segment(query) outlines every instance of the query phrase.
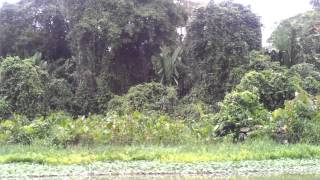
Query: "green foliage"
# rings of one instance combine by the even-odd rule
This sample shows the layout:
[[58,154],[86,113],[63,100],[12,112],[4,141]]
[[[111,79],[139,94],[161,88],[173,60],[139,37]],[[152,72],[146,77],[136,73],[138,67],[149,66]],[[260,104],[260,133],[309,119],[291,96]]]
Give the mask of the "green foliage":
[[[153,80],[157,77],[151,59],[155,56],[159,56],[162,46],[172,47],[178,38],[176,28],[183,25],[187,18],[181,7],[172,0],[129,1],[107,0],[86,0],[82,1],[74,0],[63,1],[59,0],[49,2],[42,0],[22,0],[14,5],[6,3],[0,10],[0,57],[18,56],[23,59],[28,58],[39,51],[42,55],[41,64],[47,68],[52,80],[50,85],[58,83],[56,79],[63,82],[61,89],[66,96],[70,95],[68,85],[74,96],[71,103],[65,103],[49,102],[50,109],[62,109],[72,112],[76,115],[83,115],[91,113],[101,113],[105,106],[100,104],[107,104],[113,94],[123,95],[132,86]],[[165,69],[165,79],[172,82],[174,68]],[[54,95],[49,92],[49,99]]]
[[[62,176],[68,167],[74,167],[76,168],[67,172],[76,172],[83,173],[83,168],[78,169],[80,164],[90,171],[94,167],[99,169],[103,167],[101,172],[118,172],[123,173],[123,169],[128,170],[132,173],[132,168],[140,167],[138,172],[144,169],[152,173],[159,171],[159,173],[172,168],[172,173],[176,173],[178,165],[180,171],[183,166],[189,173],[193,165],[197,165],[195,173],[212,171],[229,173],[231,164],[238,168],[241,163],[245,169],[253,165],[252,171],[256,171],[257,167],[263,167],[267,169],[274,169],[277,173],[279,169],[274,166],[281,168],[284,166],[291,168],[298,164],[299,168],[301,162],[308,164],[308,167],[313,167],[316,171],[320,155],[320,146],[302,144],[284,145],[278,144],[267,139],[257,141],[249,141],[244,143],[232,144],[221,143],[211,144],[188,144],[171,146],[163,145],[147,145],[115,146],[105,146],[91,147],[75,146],[63,148],[42,145],[44,144],[20,145],[2,145],[0,151],[0,163],[2,167],[12,163],[12,167],[15,169],[20,166],[24,169],[26,165],[24,163],[28,162],[32,168],[38,164],[40,169],[45,169],[49,174],[52,173],[52,168],[43,168],[51,165],[63,171]],[[12,176],[17,177],[17,172],[10,169],[2,168],[4,172],[8,171],[12,172]],[[31,168],[27,173],[35,171]],[[206,166],[210,167],[208,171]],[[220,168],[219,162],[222,163]],[[314,179],[313,175],[310,179]]]
[[274,138],[283,143],[297,143],[301,142],[308,143],[319,144],[320,138],[318,134],[319,126],[319,102],[318,97],[314,98],[305,93],[300,93],[294,100],[286,102],[284,109],[278,109],[273,112],[273,116],[272,120],[275,124],[274,131]]
[[72,112],[76,115],[86,115],[94,112],[98,112],[99,110],[98,102],[97,97],[97,84],[96,79],[94,75],[91,71],[86,71],[81,73],[81,77],[79,78],[76,86],[77,88],[75,92],[75,94],[73,98],[73,103]]
[[69,110],[71,109],[73,93],[72,93],[70,85],[67,81],[63,79],[59,79],[51,78],[49,83],[47,84],[47,88],[45,96],[45,102],[47,103],[48,111],[58,111]]
[[[5,4],[0,10],[0,139],[2,143],[20,143],[29,144],[37,142],[45,142],[49,145],[65,146],[83,144],[173,144],[199,142],[210,142],[214,140],[228,140],[241,141],[247,138],[270,136],[272,128],[274,137],[281,142],[295,143],[297,142],[318,143],[320,139],[317,133],[320,128],[319,121],[320,67],[320,55],[319,12],[311,11],[283,21],[271,37],[272,44],[280,51],[261,52],[261,27],[260,18],[247,7],[228,1],[216,5],[212,0],[207,7],[196,9],[187,28],[187,37],[178,37],[177,28],[185,26],[188,18],[180,5],[185,3],[169,0],[58,0],[49,2],[45,0],[22,0],[16,4]],[[53,112],[69,112],[71,115]],[[318,1],[312,1],[313,5],[317,6]],[[270,123],[271,113],[273,122]]]
[[191,141],[195,140],[192,134],[182,121],[172,119],[168,116],[161,115],[159,116],[150,116],[137,112],[135,112],[130,115],[120,116],[119,119],[111,119],[113,126],[112,143],[129,144],[146,143],[157,144],[178,144],[184,142]]
[[309,77],[307,77],[302,81],[302,85],[301,85],[303,89],[307,92],[312,95],[319,95],[320,91],[320,82],[313,77],[307,76]]
[[307,92],[312,95],[319,95],[320,91],[320,72],[316,69],[314,65],[306,63],[300,63],[302,64],[298,64],[291,67],[290,71],[291,71],[300,75],[301,79],[302,78],[300,86]]
[[0,120],[2,119],[9,118],[9,117],[12,113],[12,109],[10,104],[4,99],[0,99]]
[[109,111],[113,111],[124,113],[137,111],[142,112],[152,113],[153,112],[172,113],[177,102],[177,93],[174,87],[166,87],[159,83],[147,83],[145,84],[139,85],[131,88],[128,93],[123,96],[118,96],[112,99],[109,104]]
[[[85,145],[86,144],[93,144],[99,139],[95,139],[94,133],[103,133],[106,131],[102,129],[106,127],[102,123],[98,125],[93,119],[86,119],[83,117],[76,119],[72,119],[71,117],[64,114],[59,113],[57,114],[52,114],[45,120],[51,124],[48,130],[49,134],[44,138],[50,143],[54,145],[60,145],[64,146],[81,144]],[[93,122],[96,127],[90,126]]]
[[[24,116],[14,115],[13,120],[5,120],[1,121],[0,130],[0,137],[1,137],[0,141],[3,143],[18,143],[27,144],[31,143],[32,139],[31,139],[30,135],[33,135],[34,131],[34,129],[27,125],[31,122]],[[42,129],[42,131],[46,131],[46,129]]]
[[289,67],[303,61],[302,56],[302,52],[303,48],[301,44],[302,43],[298,41],[299,37],[298,33],[298,29],[292,25],[290,21],[285,21],[281,23],[277,30],[273,32],[271,39],[271,40],[273,44],[279,51],[279,60],[283,66],[284,65],[285,65]]
[[182,52],[182,47],[178,47],[174,50],[172,50],[168,47],[164,47],[162,48],[161,49],[162,53],[161,51],[160,57],[156,58],[153,60],[155,68],[159,75],[161,79],[161,83],[165,85],[179,85],[178,81],[179,77],[178,66],[181,62],[181,58],[180,56]]
[[268,70],[264,71],[258,72],[253,71],[246,74],[241,81],[241,83],[236,87],[240,91],[249,91],[254,93],[260,97],[260,102],[269,110],[274,110],[284,105],[285,100],[289,100],[294,98],[295,92],[299,90],[297,87],[300,79],[295,77],[294,74],[290,73],[286,71],[281,72],[277,71]]
[[203,101],[192,100],[190,96],[187,96],[185,97],[179,101],[178,105],[175,108],[175,116],[184,119],[190,123],[199,121],[201,118],[202,117],[212,113],[212,111],[209,105],[202,102]]
[[319,11],[310,11],[285,20],[281,22],[270,38],[270,40],[275,48],[279,49],[279,59],[283,65],[291,66],[298,63],[307,62],[315,65],[318,69],[320,66],[317,57],[319,56],[320,48],[319,30],[318,27]]
[[7,4],[6,2],[0,10],[0,56],[4,57],[9,56],[19,56],[23,58],[28,58],[37,52],[41,52],[46,60],[49,61],[56,60],[60,58],[65,58],[70,56],[70,50],[69,50],[66,37],[69,30],[66,19],[63,15],[61,8],[60,10],[61,1],[54,1],[24,0],[16,4]]
[[[132,86],[141,83],[149,82],[156,76],[153,70],[152,57],[160,55],[160,47],[165,46],[170,46],[175,43],[177,36],[176,28],[184,22],[184,17],[177,4],[170,0],[158,1],[160,0],[142,1],[137,0],[131,1],[105,0],[89,0],[81,2],[80,1],[68,1],[67,6],[70,11],[70,18],[74,24],[70,35],[72,39],[71,43],[73,52],[77,62],[77,70],[80,81],[79,85],[86,81],[92,86],[88,91],[94,91],[98,88],[91,83],[92,79],[99,76],[103,71],[108,70],[108,80],[107,84],[112,92],[116,94],[123,94]],[[93,78],[88,79],[82,75],[91,73]],[[82,91],[80,86],[78,91]]]
[[[315,77],[317,77],[317,72],[310,69],[314,70],[314,66],[306,64],[296,65],[289,70],[278,65],[278,63],[274,63],[264,56],[256,53],[251,54],[251,61],[247,68],[248,70],[253,69],[257,71],[251,71],[245,74],[241,80],[240,84],[235,88],[234,92],[227,94],[224,100],[220,105],[220,110],[214,119],[216,119],[214,123],[218,122],[216,129],[216,134],[219,136],[225,136],[231,133],[235,140],[244,140],[247,136],[251,137],[256,136],[264,137],[270,135],[270,113],[275,110],[284,106],[285,101],[294,99],[296,93],[300,92],[303,93],[306,91],[312,93],[317,94],[319,89],[318,84],[319,84]],[[251,106],[252,102],[256,103]]]
[[281,63],[272,61],[271,57],[267,55],[263,54],[259,51],[251,51],[249,57],[249,65],[242,65],[245,66],[240,68],[247,70],[246,72],[251,71],[258,71],[256,72],[267,70],[273,70],[277,71],[283,69],[281,66],[280,68],[280,64]]
[[[233,92],[227,95],[222,103],[220,103],[220,110],[217,114],[215,118],[217,119],[217,124],[215,132],[219,136],[224,136],[228,134],[232,134],[235,141],[241,140],[245,140],[243,138],[241,133],[247,133],[257,127],[263,125],[268,122],[270,118],[270,114],[263,106],[259,101],[259,97],[255,94],[251,92],[247,91],[241,92]],[[249,130],[242,130],[247,128]]]
[[[236,4],[229,1],[220,4],[216,4],[212,2],[205,8],[201,8],[196,11],[194,19],[190,24],[185,42],[185,46],[183,62],[189,68],[192,83],[185,82],[187,77],[181,81],[183,94],[187,94],[193,88],[198,88],[204,96],[199,98],[209,104],[214,104],[223,99],[226,93],[230,91],[237,81],[233,79],[232,72],[234,69],[248,63],[248,55],[251,50],[259,50],[261,47],[261,25],[259,17],[252,13],[250,9],[240,4]],[[188,85],[189,87],[182,87]]]
[[270,70],[271,71],[280,71],[280,72],[285,70],[285,68],[281,66],[279,62],[272,61],[271,57],[267,55],[263,54],[263,52],[261,51],[251,51],[249,55],[249,60],[248,64],[244,64],[240,66],[235,68],[231,71],[230,78],[231,79],[230,83],[235,84],[239,84],[243,78],[246,74],[247,73],[251,71],[255,71],[258,72]]
[[26,144],[35,143],[41,141],[45,142],[49,145],[56,145],[64,147],[74,145],[103,145],[110,144],[114,145],[127,144],[175,144],[197,142],[201,142],[205,136],[209,142],[210,138],[208,136],[210,128],[206,127],[204,123],[197,125],[193,123],[193,128],[189,128],[182,120],[177,120],[165,115],[149,115],[135,111],[130,114],[120,115],[113,113],[109,113],[104,116],[98,116],[80,117],[74,120],[71,116],[61,113],[52,114],[47,117],[37,118],[31,121],[22,116],[14,116],[11,120],[7,120],[0,122],[0,143],[21,143]]
[[35,64],[34,59],[28,59],[22,60],[17,57],[8,57],[1,62],[0,67],[0,95],[9,103],[12,108],[13,112],[24,114],[33,117],[38,114],[44,112],[45,105],[43,103],[44,98],[46,89],[46,82],[48,78],[48,74]]
[[310,76],[320,80],[320,73],[313,64],[305,63],[300,63],[302,64],[298,64],[291,67],[290,70],[300,75],[302,77],[300,78],[305,78],[310,77]]
[[[240,84],[235,88],[234,92],[227,95],[221,105],[220,111],[215,118],[214,123],[218,122],[216,129],[217,136],[225,136],[231,133],[234,139],[238,140],[243,138],[255,136],[265,137],[273,134],[275,139],[283,143],[295,143],[299,142],[310,143],[317,143],[318,139],[316,131],[318,130],[317,113],[319,106],[315,97],[308,94],[319,95],[319,73],[314,65],[305,63],[292,66],[290,70],[280,66],[276,63],[271,62],[270,59],[266,59],[265,56],[254,53],[251,56],[251,63],[245,68],[257,70],[246,73],[241,80]],[[258,104],[252,107],[262,107],[262,119],[266,121],[255,121],[251,124],[248,123],[248,117],[254,116],[251,111],[246,110],[250,104],[238,103],[247,101],[242,100],[249,96],[241,93],[251,94],[253,98]],[[273,111],[273,123],[270,123],[268,115]],[[259,118],[250,118],[253,120],[259,120]],[[285,109],[277,109],[283,107]],[[257,129],[254,127],[260,127]]]
[[[175,3],[171,0],[160,1],[156,0],[148,1],[142,1],[94,0],[80,1],[68,1],[66,4],[70,14],[66,17],[71,19],[72,28],[70,33],[72,49],[77,68],[75,74],[76,94],[73,110],[76,114],[85,114],[99,112],[103,111],[108,100],[110,100],[113,93],[119,95],[126,93],[131,86],[151,81],[155,76],[153,65],[151,60],[153,56],[159,56],[161,46],[173,44],[177,36],[176,27],[182,23],[184,16]],[[165,72],[165,79],[173,80],[168,75],[170,70]]]

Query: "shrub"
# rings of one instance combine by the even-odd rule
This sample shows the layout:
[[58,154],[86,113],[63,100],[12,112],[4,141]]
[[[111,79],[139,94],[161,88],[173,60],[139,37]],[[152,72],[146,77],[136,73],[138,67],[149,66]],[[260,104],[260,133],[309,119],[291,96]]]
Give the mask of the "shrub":
[[318,80],[320,80],[320,73],[318,72],[313,64],[303,63],[295,65],[290,68],[290,71],[294,72],[298,74],[303,78],[309,77],[310,76],[316,78]]
[[57,79],[53,78],[48,84],[45,95],[47,105],[50,111],[61,111],[66,110],[66,111],[70,110],[72,104],[71,100],[72,101],[73,94],[71,90],[71,88],[67,81],[63,79]]
[[318,112],[311,120],[311,121],[305,124],[305,130],[303,132],[301,142],[304,143],[314,144],[319,145],[320,143],[320,133],[319,135],[320,129],[320,113]]
[[320,81],[318,81],[313,77],[309,76],[305,78],[304,78],[302,82],[301,83],[302,88],[307,92],[312,95],[319,95],[320,91]]
[[299,90],[299,85],[297,85],[301,80],[293,74],[286,71],[282,72],[277,72],[270,70],[266,71],[258,72],[253,71],[246,74],[237,87],[238,91],[248,91],[256,93],[259,97],[261,102],[266,108],[270,110],[274,110],[280,107],[283,107],[285,100],[289,100],[294,98],[295,92]]
[[187,139],[191,141],[191,133],[184,124],[183,121],[172,120],[169,116],[162,115],[156,116],[157,115],[150,116],[139,112],[135,112],[130,115],[119,116],[115,115],[108,120],[112,123],[111,129],[112,135],[111,142],[117,144],[134,144],[143,143],[160,144],[175,144],[187,141]]
[[10,105],[6,100],[2,99],[0,99],[0,122],[3,119],[9,118],[12,113],[12,110]]
[[217,127],[216,125],[215,131],[217,136],[225,136],[229,134],[233,134],[234,140],[242,140],[242,135],[245,135],[259,126],[263,126],[270,118],[270,114],[263,106],[260,102],[259,97],[255,94],[249,91],[239,92],[234,91],[226,96],[224,100],[220,105],[220,111],[215,118],[217,122]]
[[252,51],[251,53],[250,51],[249,61],[250,59],[249,65],[247,65],[246,69],[251,71],[255,71],[260,72],[258,71],[273,70],[281,70],[280,64],[281,63],[272,61],[271,57],[264,54],[261,53],[263,52],[256,51]]
[[47,78],[47,73],[38,66],[33,58],[24,60],[22,60],[16,57],[7,57],[0,65],[0,76],[1,74],[0,83],[0,94],[10,105],[14,111],[14,112],[29,116],[30,117],[34,117],[35,115],[43,113],[45,107],[43,102],[44,98],[45,91]]
[[319,135],[317,137],[319,126],[319,105],[318,98],[311,97],[311,96],[305,93],[300,93],[295,99],[291,101],[287,101],[283,109],[278,109],[273,112],[272,119],[275,125],[274,128],[274,132],[273,137],[280,142],[285,143],[313,142],[320,143]]
[[153,83],[148,83],[140,85],[130,88],[129,92],[122,96],[117,96],[109,102],[108,110],[111,111],[121,112],[121,113],[138,111],[141,112],[155,112],[172,113],[177,102],[177,94],[176,90],[172,87],[166,87],[159,83]]
[[31,129],[26,126],[30,125],[30,121],[24,116],[16,115],[14,115],[12,119],[13,120],[3,120],[0,124],[0,142],[5,143],[19,143],[28,144],[32,141],[32,137],[30,136],[32,129]]
[[313,95],[318,95],[320,92],[320,74],[317,70],[314,65],[306,63],[301,63],[303,64],[298,64],[291,67],[290,71],[291,71],[300,75],[300,77],[304,80],[302,80],[300,85],[304,90]]
[[205,115],[213,113],[213,109],[212,106],[209,105],[198,99],[195,97],[191,96],[196,94],[188,94],[190,95],[186,96],[179,100],[177,105],[175,108],[175,110],[174,115],[179,118],[182,119],[183,119],[190,123],[200,121],[201,117]]

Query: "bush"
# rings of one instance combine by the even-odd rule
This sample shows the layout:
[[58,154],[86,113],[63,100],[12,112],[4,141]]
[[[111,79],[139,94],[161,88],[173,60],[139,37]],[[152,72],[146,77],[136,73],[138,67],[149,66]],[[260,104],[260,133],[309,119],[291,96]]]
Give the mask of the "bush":
[[192,136],[190,131],[188,131],[188,128],[184,125],[183,121],[178,121],[174,120],[167,116],[162,115],[158,116],[149,116],[135,111],[132,115],[118,116],[114,116],[112,120],[112,143],[129,144],[145,143],[158,144],[175,144],[192,140]]
[[62,111],[64,110],[69,112],[72,105],[72,100],[73,94],[71,90],[71,88],[67,81],[63,79],[57,79],[53,78],[48,84],[48,86],[45,94],[46,100],[47,105],[50,111]]
[[154,83],[148,83],[140,85],[130,88],[129,92],[122,96],[117,96],[110,101],[108,106],[108,110],[111,111],[119,112],[122,114],[129,112],[139,111],[140,112],[152,112],[173,113],[177,100],[177,94],[176,90],[172,87],[166,87],[159,83],[152,82]]
[[5,98],[6,102],[10,104],[14,112],[25,115],[30,117],[34,117],[38,114],[42,114],[44,111],[44,96],[46,87],[47,77],[47,73],[38,66],[33,58],[29,59],[22,60],[16,57],[8,57],[1,62],[0,67],[0,72],[1,76],[0,81],[0,96]]
[[12,112],[11,106],[10,105],[6,100],[2,99],[0,99],[0,122],[3,119],[9,118],[11,116]]
[[295,74],[290,73],[286,71],[281,72],[277,72],[270,70],[265,71],[257,72],[254,71],[247,73],[241,81],[241,82],[237,87],[237,91],[249,91],[255,93],[259,96],[261,103],[269,110],[274,110],[280,107],[283,107],[285,100],[290,100],[294,98],[295,92],[299,90],[299,86],[300,80]]
[[320,145],[320,113],[318,112],[311,120],[311,121],[305,124],[305,130],[303,132],[301,141],[302,143],[306,143]]
[[302,88],[307,92],[312,95],[319,95],[320,91],[320,81],[318,81],[313,77],[309,76],[305,78],[304,78],[302,82],[301,83]]
[[217,136],[225,136],[229,134],[233,135],[234,140],[238,141],[239,140],[244,140],[245,136],[242,135],[248,135],[249,132],[263,125],[268,122],[270,118],[270,114],[263,106],[259,101],[259,97],[255,94],[249,91],[239,92],[234,91],[226,96],[224,100],[220,105],[220,111],[215,118],[217,122],[217,127],[216,125],[215,131]]
[[29,128],[30,122],[25,116],[15,115],[14,115],[12,119],[13,120],[3,120],[0,124],[0,142],[5,143],[19,143],[28,144],[32,142],[32,134],[33,129]]
[[315,98],[305,93],[300,93],[295,99],[291,101],[287,101],[283,109],[278,109],[273,112],[272,119],[275,125],[273,131],[273,137],[278,141],[284,143],[296,143],[305,142],[320,143],[320,139],[318,135],[319,131],[319,111],[320,109],[319,98]]
[[290,68],[290,71],[294,72],[298,74],[303,78],[309,77],[310,76],[316,78],[318,80],[320,80],[320,74],[317,70],[313,64],[303,63],[295,65]]
[[245,65],[248,66],[244,69],[247,69],[249,71],[255,71],[260,72],[258,71],[272,70],[276,70],[274,71],[281,70],[282,68],[279,62],[276,62],[272,61],[271,57],[264,54],[261,53],[263,52],[255,51],[251,51],[250,54],[249,58],[250,60],[249,65]]
[[301,63],[303,64],[298,64],[291,67],[290,71],[291,71],[300,75],[300,77],[304,80],[302,80],[300,85],[304,90],[313,95],[318,95],[320,92],[320,74],[317,70],[314,65],[306,63]]

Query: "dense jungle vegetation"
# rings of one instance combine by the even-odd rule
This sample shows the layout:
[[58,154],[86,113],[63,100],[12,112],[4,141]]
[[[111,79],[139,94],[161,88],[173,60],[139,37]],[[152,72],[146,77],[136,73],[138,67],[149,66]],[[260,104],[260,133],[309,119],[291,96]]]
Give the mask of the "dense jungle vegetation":
[[[253,13],[250,8],[230,1],[216,3],[212,0],[206,7],[196,8],[193,13],[186,11],[182,1],[164,0],[57,0],[53,1],[41,0],[22,0],[15,4],[4,4],[0,11],[0,143],[6,144],[17,143],[26,144],[41,143],[66,147],[70,145],[106,145],[207,143],[225,141],[240,142],[248,140],[271,139],[279,143],[301,143],[320,144],[320,52],[320,3],[316,0],[311,1],[315,9],[283,21],[273,33],[270,41],[273,45],[273,50],[262,49],[262,35],[260,17]],[[184,27],[188,30],[186,35],[177,33]]]

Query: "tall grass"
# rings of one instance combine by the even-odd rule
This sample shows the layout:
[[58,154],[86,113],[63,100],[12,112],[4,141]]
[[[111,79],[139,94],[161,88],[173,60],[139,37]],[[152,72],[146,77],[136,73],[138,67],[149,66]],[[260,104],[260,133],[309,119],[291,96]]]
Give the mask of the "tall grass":
[[247,160],[289,159],[320,158],[320,147],[311,145],[300,144],[290,145],[283,145],[272,142],[272,141],[265,140],[263,141],[254,141],[243,144],[232,144],[220,143],[208,145],[199,144],[174,146],[150,146],[146,145],[126,146],[82,147],[70,147],[66,149],[55,147],[47,147],[39,145],[5,145],[0,147],[0,163],[27,162],[45,164],[86,164],[98,161],[113,161],[117,160],[122,161],[135,161],[139,160],[152,161],[185,163],[210,162],[238,161]]

